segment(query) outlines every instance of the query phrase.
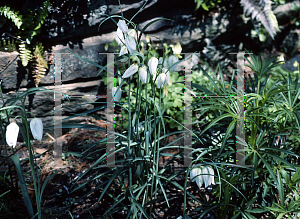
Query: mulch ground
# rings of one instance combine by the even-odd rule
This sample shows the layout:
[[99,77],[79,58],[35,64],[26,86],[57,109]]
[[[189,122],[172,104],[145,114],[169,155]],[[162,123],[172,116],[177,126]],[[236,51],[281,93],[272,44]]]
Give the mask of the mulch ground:
[[[97,207],[96,204],[101,194],[100,188],[91,193],[82,200],[78,199],[87,193],[97,187],[97,184],[101,183],[101,178],[87,184],[83,187],[71,193],[69,191],[75,180],[93,164],[94,160],[89,159],[88,157],[83,159],[73,154],[76,153],[81,154],[87,146],[99,141],[105,137],[106,133],[80,129],[73,129],[62,136],[64,157],[63,161],[64,169],[59,173],[50,179],[42,196],[42,202],[43,218],[51,219],[58,218],[76,218],[97,218],[101,219],[104,212],[112,206],[114,202],[112,198],[105,194]],[[155,210],[150,218],[176,218],[182,215],[183,207],[183,192],[179,190],[171,184],[167,184],[165,188],[169,201],[170,207],[168,207],[162,193],[158,193],[158,197],[162,197],[162,201],[156,203]],[[0,182],[0,195],[9,189],[12,191],[0,198],[0,202],[4,203],[5,207],[0,208],[0,218],[8,218],[12,219],[25,218],[29,218],[21,193],[20,186],[17,194],[13,188],[6,187],[2,180]],[[37,166],[40,171],[39,178],[42,185],[48,177],[58,170],[54,168],[53,148],[54,142],[53,137],[48,133],[44,134],[50,138],[34,142],[33,146],[37,155],[41,155],[37,158]],[[29,162],[22,160],[21,164],[30,197],[33,203],[35,203],[34,189]],[[199,189],[195,183],[191,183],[187,190],[201,201],[208,201],[212,197],[209,191]],[[200,206],[198,202],[194,202],[188,197],[187,206],[187,212],[191,218],[199,218],[199,212],[191,212]],[[28,152],[25,143],[18,143],[16,147],[21,160],[28,158]],[[172,163],[169,174],[174,173],[182,168],[183,161],[175,160]],[[90,171],[79,183],[82,183],[98,175],[100,169]],[[106,129],[106,123],[101,120],[87,120],[86,123],[93,124]],[[97,151],[102,151],[105,153],[106,144],[95,144],[93,150],[100,155]],[[7,169],[7,164],[2,157],[0,165],[0,172],[2,177]],[[182,136],[182,135],[174,135],[161,142],[162,146]],[[112,218],[126,218],[126,212],[122,211],[113,215]],[[184,186],[184,179],[185,175],[181,175],[175,179],[179,184]],[[160,165],[166,165],[170,158],[160,159]],[[183,145],[183,139],[175,143],[178,145]],[[1,155],[4,155],[4,147],[2,144],[1,149]],[[205,218],[215,218],[207,215]],[[11,148],[7,151],[11,155]],[[175,151],[166,151],[170,153],[175,153]],[[76,202],[70,206],[69,204],[74,201]],[[112,187],[110,192],[114,192]],[[33,210],[36,211],[35,205]]]

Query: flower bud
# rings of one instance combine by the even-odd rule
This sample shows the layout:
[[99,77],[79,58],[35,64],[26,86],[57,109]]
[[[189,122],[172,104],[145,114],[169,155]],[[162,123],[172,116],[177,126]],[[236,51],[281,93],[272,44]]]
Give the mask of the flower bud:
[[119,56],[123,55],[128,53],[127,47],[125,46],[121,46],[121,48]]
[[138,70],[138,65],[134,64],[132,64],[125,72],[122,77],[123,79],[126,78],[130,77],[131,76],[137,72]]
[[170,45],[170,47],[171,47],[174,54],[176,55],[180,55],[180,54],[182,50],[182,48],[179,42],[176,42],[178,43],[174,46],[175,45]]
[[112,89],[112,93],[114,100],[114,101],[119,102],[119,101],[121,97],[121,91],[122,93],[121,87],[117,93],[116,92],[118,88],[119,87],[113,87]]
[[299,64],[296,60],[293,64],[293,67],[296,67],[294,68],[298,67]]

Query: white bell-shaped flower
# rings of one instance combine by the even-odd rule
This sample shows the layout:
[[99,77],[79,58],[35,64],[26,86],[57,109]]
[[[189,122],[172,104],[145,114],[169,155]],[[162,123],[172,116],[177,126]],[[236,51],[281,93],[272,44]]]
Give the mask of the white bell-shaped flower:
[[196,181],[197,184],[199,188],[201,188],[203,183],[204,183],[205,187],[206,188],[211,185],[213,184],[213,185],[215,184],[214,177],[214,171],[212,167],[208,166],[199,166],[193,168],[190,173],[190,177],[192,181]]
[[157,81],[157,85],[160,89],[161,88],[164,86],[166,79],[166,74],[164,73],[162,73],[158,76]]
[[190,173],[190,177],[193,183],[194,182],[196,181],[196,185],[197,184],[199,188],[201,188],[203,183],[203,178],[201,174],[201,168],[197,167],[198,168],[193,168]]
[[128,26],[127,26],[125,21],[123,20],[119,20],[119,23],[118,21],[117,25],[125,35],[126,34],[128,33]]
[[168,63],[166,58],[163,63],[163,57],[160,57],[158,60],[158,65],[159,67],[163,67],[167,68],[168,67]]
[[32,119],[30,123],[30,127],[32,134],[34,138],[35,139],[40,141],[42,140],[43,132],[43,127],[42,120],[38,118],[33,118],[35,119]]
[[137,33],[134,29],[130,29],[129,28],[128,35],[134,37],[132,38],[137,38]]
[[140,67],[138,72],[139,74],[140,80],[141,78],[142,83],[146,83],[147,81],[147,70],[146,66],[141,66],[143,67]]
[[179,61],[179,58],[175,55],[171,55],[170,57],[169,55],[168,62],[169,67],[170,66],[174,64]]
[[206,189],[209,185],[210,179],[208,178],[211,178],[207,175],[209,175],[208,169],[205,167],[203,167],[202,170],[201,174],[202,174],[203,179],[205,187]]
[[170,85],[170,71],[166,71],[168,70],[166,68],[164,72],[166,75],[165,84],[168,85]]
[[134,64],[132,64],[125,72],[122,77],[123,79],[126,78],[130,77],[131,76],[137,72],[138,70],[138,65]]
[[119,102],[119,101],[121,97],[121,91],[122,93],[121,87],[117,93],[117,91],[118,87],[113,87],[112,89],[112,93],[114,100],[114,101]]
[[[170,67],[174,64],[179,61],[179,58],[175,55],[171,55],[168,59],[168,66]],[[174,71],[175,71],[177,67],[177,65],[174,66],[169,70]]]
[[207,168],[209,173],[209,174],[208,178],[209,176],[208,185],[215,185],[214,176],[214,171],[212,167],[208,166]]
[[118,26],[115,39],[119,46],[120,44],[122,46],[124,43],[124,36],[122,31]]
[[125,46],[121,46],[119,57],[120,56],[128,53],[127,47]]
[[156,71],[158,64],[158,59],[155,57],[153,57],[149,59],[148,64],[149,70],[151,75],[153,75],[157,72]]
[[18,125],[14,122],[10,123],[7,127],[6,134],[6,141],[9,146],[14,147],[16,146],[19,130],[19,129]]
[[135,37],[133,37],[129,35],[127,35],[125,39],[125,44],[129,52],[131,53],[136,50],[136,42],[134,38]]

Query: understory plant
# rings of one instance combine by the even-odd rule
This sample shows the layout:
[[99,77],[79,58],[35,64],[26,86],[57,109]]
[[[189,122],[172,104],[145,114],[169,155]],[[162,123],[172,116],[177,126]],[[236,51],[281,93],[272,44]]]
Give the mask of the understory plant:
[[[31,88],[21,94],[17,93],[16,97],[5,100],[0,85],[0,92],[2,103],[0,110],[0,117],[1,137],[4,148],[5,155],[1,155],[2,162],[6,163],[8,169],[5,174],[0,176],[1,191],[2,195],[5,195],[9,197],[19,197],[19,192],[18,181],[20,184],[21,190],[25,206],[26,206],[30,218],[42,218],[42,209],[41,205],[43,192],[47,183],[56,173],[53,174],[47,178],[41,187],[39,176],[39,170],[36,165],[35,161],[37,156],[34,152],[29,130],[30,130],[34,139],[41,141],[43,134],[43,127],[42,120],[38,118],[33,118],[28,125],[28,113],[32,112],[26,112],[25,101],[28,95],[41,92],[53,92],[53,90],[48,90],[44,88]],[[22,134],[23,140],[26,145],[28,152],[28,157],[35,194],[35,204],[37,209],[37,213],[34,213],[32,201],[29,196],[28,191],[28,182],[25,182],[24,176],[21,165],[20,157],[18,153],[16,153],[18,149],[17,143],[19,131]],[[0,212],[5,217],[11,213],[2,209]],[[14,172],[11,163],[11,159],[13,162],[15,167],[16,173]],[[7,203],[1,203],[4,209],[8,209],[5,205]],[[11,146],[11,154],[10,154],[7,146]],[[12,175],[18,175],[14,178]],[[16,117],[15,114],[19,114]]]
[[[202,217],[209,212],[217,218],[258,218],[267,216],[271,218],[294,218],[298,216],[300,208],[298,184],[300,180],[299,175],[299,112],[300,108],[299,97],[299,75],[285,70],[285,74],[278,67],[283,63],[270,56],[264,60],[260,56],[251,55],[249,60],[246,56],[247,64],[253,72],[253,76],[249,75],[245,83],[244,105],[245,123],[245,140],[235,136],[239,106],[236,98],[237,92],[235,85],[234,75],[231,82],[224,81],[221,70],[220,71],[221,81],[214,81],[204,69],[201,69],[214,87],[213,92],[204,86],[193,84],[193,88],[199,93],[217,97],[218,98],[198,98],[198,102],[193,104],[194,111],[199,112],[200,116],[194,122],[194,130],[204,143],[195,151],[193,157],[201,162],[205,161],[209,164],[213,164],[219,176],[215,178],[216,184],[212,189],[212,197],[205,203],[201,203],[197,209]],[[237,165],[236,156],[236,142],[240,142],[245,148],[239,150],[245,153],[245,165]]]
[[[184,72],[181,70],[180,72],[175,66],[169,69],[170,75],[170,86],[164,86],[162,90],[163,96],[161,106],[166,109],[164,114],[173,119],[165,118],[166,129],[175,130],[181,130],[184,128],[181,126],[177,123],[183,124],[184,120],[181,110],[184,106],[184,84],[176,84],[175,86],[171,86],[173,82],[184,81]],[[164,56],[160,56],[160,52],[158,46],[154,47],[152,42],[149,36],[146,36],[146,43],[141,42],[140,51],[143,52],[147,52],[148,56],[160,57],[158,65],[160,67],[168,68],[183,58],[180,54],[182,49],[180,43],[178,43],[175,45],[169,45],[163,42],[163,49]],[[116,116],[115,121],[119,124],[123,126],[121,128],[128,127],[128,115],[126,112],[121,118]],[[136,74],[132,76],[134,80],[131,81],[131,90],[137,90],[138,75]],[[120,65],[120,63],[116,63],[115,66],[116,71],[119,74],[126,69],[124,65]],[[119,46],[115,39],[114,42],[106,45],[112,46],[117,52],[121,52]],[[127,103],[129,97],[123,93],[121,98],[119,102],[121,104]],[[145,92],[151,88],[151,84],[149,82],[147,85],[147,89],[143,89],[141,92],[143,98],[147,97],[146,96]],[[136,104],[136,97],[137,93],[133,93],[130,96],[132,104]],[[144,117],[146,112],[142,107],[139,112],[141,117]],[[159,97],[159,91],[158,88],[155,92],[155,98],[158,103]],[[129,84],[125,84],[122,86],[124,90],[129,90]],[[192,66],[198,62],[197,55],[193,55],[196,57],[194,64],[190,59]],[[121,81],[115,80],[115,86],[120,85]],[[107,85],[107,78],[104,78],[104,84]],[[193,79],[200,80],[196,75]],[[162,62],[164,63],[162,67]],[[131,117],[134,113],[133,111]]]
[[[104,212],[103,216],[115,217],[122,211],[127,218],[152,218],[158,202],[164,201],[169,208],[169,195],[166,189],[169,185],[181,191],[185,189],[176,181],[176,177],[184,174],[187,168],[183,168],[174,173],[170,168],[175,159],[182,159],[186,158],[183,153],[186,146],[175,146],[173,143],[183,138],[178,139],[166,145],[162,145],[163,140],[174,134],[189,133],[198,138],[192,131],[186,128],[176,120],[180,118],[177,113],[175,119],[164,115],[167,108],[171,109],[163,100],[168,98],[171,92],[164,93],[164,89],[170,86],[172,93],[177,85],[174,83],[184,79],[173,71],[178,64],[191,58],[192,56],[180,60],[176,54],[164,51],[161,55],[143,48],[141,38],[147,27],[162,19],[157,19],[149,23],[141,30],[132,21],[136,14],[129,20],[125,18],[122,13],[122,16],[110,16],[104,21],[111,20],[116,24],[117,30],[115,40],[120,48],[120,53],[115,58],[116,68],[114,73],[115,77],[114,87],[108,87],[112,92],[107,95],[113,95],[115,106],[122,109],[121,116],[128,118],[125,126],[122,120],[115,122],[115,126],[121,128],[115,133],[116,139],[104,138],[102,142],[115,141],[115,151],[111,156],[116,156],[115,167],[106,165],[113,165],[106,162],[106,153],[100,153],[99,157],[94,157],[94,162],[91,167],[75,180],[70,189],[70,194],[97,179],[102,179],[93,190],[79,198],[82,200],[93,191],[100,190],[101,194],[97,202],[97,206],[104,197],[110,197],[113,201],[112,206]],[[173,120],[185,130],[166,133],[166,118]],[[94,178],[85,180],[84,177],[96,169],[102,169]],[[160,160],[163,156],[169,156],[173,160],[162,166]],[[63,122],[62,128],[75,128],[79,126]],[[101,130],[94,126],[81,124],[80,128]],[[99,107],[80,115],[92,116],[93,112],[104,107]],[[85,151],[84,157],[92,156],[91,147]],[[177,150],[174,154],[164,153],[166,149]],[[208,174],[212,174],[213,170],[210,166],[203,171],[209,170]],[[203,174],[207,176],[207,172],[199,172],[194,177]],[[207,181],[205,177],[205,184],[210,184],[213,180]],[[114,63],[109,63],[101,70],[107,70],[107,66]]]

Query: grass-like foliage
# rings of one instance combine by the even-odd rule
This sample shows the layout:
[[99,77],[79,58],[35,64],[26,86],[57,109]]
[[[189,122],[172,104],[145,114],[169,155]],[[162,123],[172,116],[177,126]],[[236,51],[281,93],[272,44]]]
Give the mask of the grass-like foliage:
[[[250,59],[246,58],[247,64],[254,72],[253,76],[249,75],[245,83],[244,105],[245,109],[245,139],[236,138],[236,141],[242,142],[245,146],[245,159],[247,167],[236,165],[235,125],[237,121],[238,103],[236,98],[218,98],[202,99],[193,105],[195,111],[199,111],[203,119],[193,122],[197,127],[200,138],[209,144],[198,150],[195,156],[200,161],[207,159],[215,163],[219,174],[216,178],[218,186],[213,187],[214,198],[200,206],[198,210],[203,212],[202,216],[208,212],[213,212],[217,218],[257,218],[268,215],[272,218],[290,218],[299,215],[299,164],[298,154],[299,148],[299,97],[299,90],[298,75],[280,69],[280,62],[276,62],[276,57],[269,57],[263,60],[261,56],[250,55]],[[225,95],[229,96],[236,92],[235,88],[223,80],[215,82],[211,78],[211,83],[214,85],[216,92],[209,91],[200,86],[193,86],[201,92],[205,91],[208,95]],[[213,138],[205,133],[210,129],[214,130],[217,134]],[[209,74],[205,73],[209,79]],[[227,86],[227,90],[222,89]]]

